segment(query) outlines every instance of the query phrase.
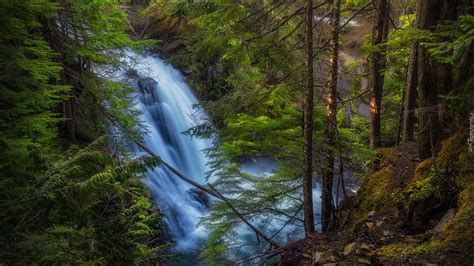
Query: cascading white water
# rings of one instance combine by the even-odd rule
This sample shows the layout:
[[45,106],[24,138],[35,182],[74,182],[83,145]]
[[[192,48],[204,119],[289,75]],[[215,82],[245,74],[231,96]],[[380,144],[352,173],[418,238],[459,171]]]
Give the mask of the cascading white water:
[[[156,57],[148,56],[139,57],[139,64],[135,69],[138,75],[133,80],[131,85],[137,87],[140,91],[136,108],[143,113],[140,118],[149,131],[144,137],[143,143],[164,160],[189,177],[200,183],[204,183],[207,159],[202,150],[210,147],[210,142],[202,139],[193,138],[182,133],[195,125],[196,119],[205,118],[205,113],[198,113],[194,106],[199,102],[179,71]],[[208,213],[208,197],[200,191],[179,179],[167,170],[161,167],[149,172],[145,182],[164,216],[166,231],[172,242],[174,251],[184,253],[197,252],[205,239],[207,234],[204,229],[198,226],[199,219]],[[143,155],[142,151],[137,146],[131,149],[138,155]]]

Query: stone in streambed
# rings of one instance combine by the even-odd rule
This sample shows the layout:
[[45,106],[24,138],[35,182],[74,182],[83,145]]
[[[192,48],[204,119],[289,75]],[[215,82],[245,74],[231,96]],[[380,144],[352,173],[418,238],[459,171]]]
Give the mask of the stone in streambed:
[[155,89],[158,84],[153,78],[149,77],[142,77],[137,80],[137,84],[139,88],[142,93],[153,93]]

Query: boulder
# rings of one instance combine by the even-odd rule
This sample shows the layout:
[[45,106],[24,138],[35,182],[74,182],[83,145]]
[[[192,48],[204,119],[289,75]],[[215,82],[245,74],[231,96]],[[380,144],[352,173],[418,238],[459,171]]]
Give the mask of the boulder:
[[130,79],[135,79],[139,78],[139,75],[137,71],[138,70],[132,69],[128,70],[126,73],[126,77]]
[[191,197],[196,201],[200,203],[205,209],[209,209],[210,205],[210,201],[209,197],[206,193],[199,189],[195,188],[191,188],[188,192]]
[[142,77],[137,80],[137,84],[139,88],[142,93],[153,93],[155,89],[158,84],[153,78],[149,77]]

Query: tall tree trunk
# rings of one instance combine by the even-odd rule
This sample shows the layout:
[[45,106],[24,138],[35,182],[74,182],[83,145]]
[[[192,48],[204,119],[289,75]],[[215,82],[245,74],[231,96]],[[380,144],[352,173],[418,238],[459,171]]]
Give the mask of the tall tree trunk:
[[[439,96],[446,94],[453,88],[452,66],[440,63],[432,60],[426,48],[420,45],[418,51],[418,94],[419,116],[418,139],[418,150],[420,159],[426,159],[433,155],[436,151],[440,140],[443,136],[442,128],[440,120],[440,115],[444,108],[441,107],[442,102]],[[440,21],[447,20],[456,20],[459,10],[459,8],[462,4],[462,0],[454,0],[450,1],[440,0],[420,0],[417,12],[418,24],[418,28],[428,30],[434,30],[434,28]]]
[[408,68],[406,85],[404,102],[403,111],[403,122],[402,126],[403,130],[402,137],[403,142],[409,141],[413,140],[414,136],[413,132],[414,132],[415,113],[415,108],[417,96],[418,74],[418,44],[416,41],[412,46],[409,60],[409,64]]
[[314,93],[313,88],[313,36],[312,32],[313,12],[313,0],[307,0],[305,7],[305,24],[306,28],[305,41],[305,48],[306,82],[304,99],[303,106],[304,104],[303,133],[304,137],[303,156],[303,169],[304,173],[303,178],[304,208],[304,223],[305,233],[308,238],[310,236],[315,232],[314,225],[312,189],[312,162],[313,158],[312,151],[312,144],[313,140],[312,136],[313,132],[313,107],[314,109],[313,97]]
[[338,68],[339,38],[340,8],[340,0],[333,0],[331,24],[332,30],[330,57],[329,55],[330,69],[327,93],[327,116],[326,139],[327,144],[326,165],[323,171],[322,201],[321,216],[322,232],[328,231],[328,227],[331,220],[333,209],[333,199],[332,194],[335,151],[336,149],[336,114],[337,110],[336,97],[337,90]]
[[[370,113],[369,136],[370,148],[377,148],[381,146],[380,114],[384,79],[385,57],[378,46],[377,49],[370,54],[369,59],[369,78],[370,100]],[[389,5],[388,0],[375,0],[375,12],[372,36],[372,45],[375,46],[382,44],[386,39],[388,31],[388,25]]]

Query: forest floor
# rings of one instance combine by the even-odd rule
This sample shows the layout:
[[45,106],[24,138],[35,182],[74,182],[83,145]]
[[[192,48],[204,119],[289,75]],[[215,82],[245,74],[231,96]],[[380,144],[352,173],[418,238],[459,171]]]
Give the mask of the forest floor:
[[444,142],[443,147],[435,158],[420,162],[417,155],[416,142],[408,142],[394,149],[384,148],[379,150],[380,166],[375,172],[366,176],[358,195],[344,200],[336,212],[336,220],[328,234],[322,234],[312,239],[301,240],[287,246],[282,256],[281,265],[308,265],[363,264],[442,263],[448,263],[454,265],[471,265],[474,260],[474,241],[472,202],[474,196],[472,174],[469,163],[474,155],[466,151],[465,134],[459,133]]

